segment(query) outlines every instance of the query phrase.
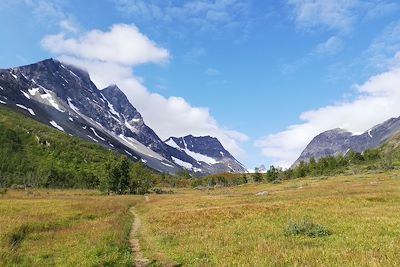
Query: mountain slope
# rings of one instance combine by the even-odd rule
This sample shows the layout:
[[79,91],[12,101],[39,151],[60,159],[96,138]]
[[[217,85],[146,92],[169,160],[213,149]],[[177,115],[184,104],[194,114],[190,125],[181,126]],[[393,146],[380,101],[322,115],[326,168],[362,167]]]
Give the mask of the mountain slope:
[[122,133],[127,136],[130,136],[154,151],[162,155],[166,158],[171,158],[168,154],[164,143],[151,128],[146,125],[140,113],[134,108],[125,95],[116,85],[112,85],[102,90],[101,93],[106,97],[108,102],[111,106],[114,113],[119,119],[123,119],[126,127]]
[[[201,146],[208,149],[199,154],[214,156],[215,161],[210,164],[198,162],[193,156],[179,148],[170,146],[163,142],[151,128],[146,125],[140,113],[135,109],[121,90],[115,85],[99,90],[91,80],[88,73],[80,69],[53,59],[48,59],[37,63],[16,68],[0,70],[0,105],[5,105],[33,119],[46,124],[66,133],[100,145],[126,155],[135,160],[140,160],[150,167],[156,170],[173,174],[183,169],[189,169],[203,175],[229,171],[240,172],[244,170],[241,166],[222,146],[219,141],[213,138],[203,139]],[[214,150],[222,151],[228,156],[224,158],[214,154]],[[193,168],[189,167],[178,160],[192,164]]]
[[84,141],[79,138],[69,136],[51,127],[38,122],[16,112],[4,105],[0,105],[0,186],[9,186],[13,184],[22,184],[64,187],[97,188],[102,178],[106,177],[107,173],[107,162],[116,162],[121,156],[101,146]]
[[[174,173],[181,168],[135,139],[139,130],[135,128],[136,121],[132,120],[132,114],[120,114],[114,110],[112,105],[102,93],[93,83],[86,72],[52,59],[48,59],[35,64],[12,69],[0,70],[0,98],[3,104],[34,119],[70,134],[125,154],[135,160],[141,160],[153,169],[164,172]],[[135,117],[141,117],[140,114],[136,114]]]
[[382,145],[392,137],[400,132],[400,117],[398,118],[392,118],[370,129],[363,134],[357,135],[342,129],[336,129],[327,131],[320,134],[313,139],[303,151],[300,156],[292,166],[297,166],[301,161],[308,162],[311,158],[315,158],[317,160],[324,157],[333,156],[337,156],[341,154],[345,155],[350,150],[361,153],[367,149],[376,148]]
[[247,172],[244,166],[239,162],[225,149],[217,138],[207,136],[195,137],[191,135],[183,137],[171,137],[164,142],[169,145],[168,150],[172,157],[172,160],[177,164],[187,169],[193,169],[194,171],[201,170],[210,174],[214,173],[231,172]]

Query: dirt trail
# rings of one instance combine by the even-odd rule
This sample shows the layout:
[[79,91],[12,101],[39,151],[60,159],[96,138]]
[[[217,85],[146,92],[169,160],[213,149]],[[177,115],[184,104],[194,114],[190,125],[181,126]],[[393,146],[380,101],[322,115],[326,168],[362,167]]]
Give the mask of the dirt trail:
[[[131,248],[134,258],[134,265],[137,267],[145,267],[149,265],[152,261],[148,259],[144,258],[144,257],[139,245],[138,234],[139,230],[141,226],[141,221],[134,207],[133,207],[131,208],[130,209],[130,213],[134,216],[134,220],[130,234],[129,240]],[[157,252],[157,258],[159,262],[162,266],[171,267],[177,267],[182,265],[177,263],[176,263],[167,258],[163,253]],[[147,195],[146,197],[146,201],[150,200],[149,199]]]
[[144,267],[149,265],[150,261],[151,260],[145,259],[143,255],[139,245],[139,241],[137,238],[138,232],[141,226],[141,221],[135,210],[133,206],[130,210],[131,214],[134,216],[134,220],[130,234],[129,242],[133,253],[134,259],[134,265],[137,267]]

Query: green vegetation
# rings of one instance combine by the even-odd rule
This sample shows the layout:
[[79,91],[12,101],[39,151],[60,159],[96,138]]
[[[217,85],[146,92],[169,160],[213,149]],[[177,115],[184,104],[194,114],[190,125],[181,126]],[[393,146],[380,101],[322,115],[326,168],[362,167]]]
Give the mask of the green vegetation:
[[154,185],[153,173],[140,162],[138,162],[132,165],[127,158],[124,157],[115,162],[108,162],[107,166],[108,172],[107,179],[102,180],[101,187],[102,191],[111,192],[119,194],[144,194],[148,192],[150,188]]
[[204,177],[200,177],[192,179],[191,184],[192,187],[200,189],[206,187],[232,186],[237,185],[245,184],[249,182],[249,178],[248,175],[244,174],[228,173],[220,173],[222,174],[217,174],[211,175]]
[[[400,151],[397,147],[400,137],[396,137],[380,148],[359,153],[350,152],[345,156],[334,157],[303,163],[289,171],[271,166],[267,173],[243,174],[226,173],[194,178],[185,171],[176,176],[154,173],[139,162],[135,163],[124,157],[100,147],[69,136],[6,109],[0,109],[0,184],[0,210],[0,266],[132,266],[133,262],[128,240],[133,217],[127,211],[133,205],[141,220],[139,241],[145,257],[155,266],[178,264],[188,266],[396,266],[400,264],[400,255],[397,245],[400,241],[398,222],[400,218]],[[108,195],[94,190],[57,190],[68,187],[100,189]],[[125,194],[155,193],[144,197]]]
[[89,143],[78,138],[72,137],[17,113],[5,107],[0,107],[0,167],[0,195],[4,188],[50,188],[65,189],[69,188],[92,189],[98,189],[104,192],[119,194],[142,194],[153,191],[158,192],[164,192],[160,187],[176,188],[203,185],[235,185],[248,182],[245,176],[235,177],[238,175],[226,174],[204,178],[194,179],[187,171],[179,173],[175,176],[163,173],[156,173],[140,162],[134,163],[123,156],[106,149],[99,145]]
[[1,106],[0,111],[0,187],[29,188],[75,188],[98,189],[119,194],[128,193],[141,194],[147,192],[155,180],[155,173],[146,167],[140,162],[134,163],[123,156],[108,150],[98,145],[92,144],[65,134]]
[[300,162],[300,164],[293,168],[285,170],[281,168],[273,166],[264,174],[256,172],[253,176],[253,181],[258,182],[279,182],[284,180],[307,177],[312,177],[331,176],[343,174],[349,175],[367,173],[374,173],[385,172],[390,170],[399,169],[400,165],[400,151],[398,148],[398,144],[400,140],[400,135],[398,135],[393,137],[384,145],[376,149],[369,149],[361,153],[350,151],[345,155],[340,155],[336,157],[330,157],[322,158],[317,161],[312,157],[309,162]]
[[332,234],[330,230],[323,226],[315,223],[309,220],[307,220],[303,219],[302,221],[296,222],[290,221],[286,228],[284,232],[286,236],[303,236],[315,238],[318,237],[323,237],[328,236]]
[[0,196],[0,266],[120,266],[132,266],[133,261],[128,240],[129,233],[133,219],[128,211],[130,206],[139,203],[138,198],[134,196],[104,196],[95,191],[71,190],[31,190],[11,190]]

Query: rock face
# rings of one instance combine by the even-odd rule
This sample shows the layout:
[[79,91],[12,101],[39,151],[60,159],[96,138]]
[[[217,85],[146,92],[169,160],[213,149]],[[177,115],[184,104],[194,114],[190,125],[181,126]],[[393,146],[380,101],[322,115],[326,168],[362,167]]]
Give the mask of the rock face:
[[166,146],[164,143],[151,128],[146,125],[140,113],[134,108],[125,95],[115,84],[106,88],[101,91],[103,95],[107,98],[109,102],[117,114],[122,114],[126,128],[124,134],[130,135],[136,140],[143,144],[152,150],[162,155],[166,158],[171,159],[167,151]]
[[[148,140],[156,138],[162,143],[158,137],[150,136],[146,137],[140,130],[146,127],[139,113],[130,105],[124,109],[115,110],[111,101],[106,98],[102,91],[97,88],[91,80],[88,73],[77,68],[52,59],[48,59],[31,65],[0,71],[0,94],[4,105],[23,113],[32,118],[66,133],[103,146],[124,154],[134,160],[140,160],[152,168],[163,172],[174,173],[181,169],[161,154],[157,153],[148,147],[149,142],[143,144],[139,140]],[[104,93],[109,92],[109,96],[112,97],[113,90],[108,90]]]
[[351,150],[361,153],[367,149],[376,148],[382,145],[393,136],[400,132],[400,117],[398,118],[392,118],[370,129],[362,134],[356,135],[348,131],[341,129],[336,129],[327,131],[320,134],[313,139],[303,151],[300,156],[292,166],[297,166],[301,161],[308,162],[313,157],[317,160],[324,157],[332,156],[345,155]]
[[206,136],[195,137],[192,134],[184,137],[171,137],[164,142],[169,146],[169,152],[174,162],[179,165],[187,169],[191,169],[196,172],[216,173],[227,172],[245,172],[247,171],[243,165],[239,162],[225,149],[217,138]]
[[[9,107],[30,117],[66,133],[106,147],[126,155],[134,160],[140,160],[150,167],[156,170],[173,174],[183,169],[182,165],[176,163],[171,155],[177,155],[177,157],[192,162],[196,161],[190,155],[183,156],[182,151],[169,146],[163,142],[151,128],[146,125],[140,113],[135,109],[121,90],[115,84],[100,91],[91,80],[88,73],[78,68],[52,59],[48,59],[31,65],[10,69],[0,70],[0,105]],[[202,175],[208,174],[217,169],[203,168],[199,164],[199,169],[195,169]]]

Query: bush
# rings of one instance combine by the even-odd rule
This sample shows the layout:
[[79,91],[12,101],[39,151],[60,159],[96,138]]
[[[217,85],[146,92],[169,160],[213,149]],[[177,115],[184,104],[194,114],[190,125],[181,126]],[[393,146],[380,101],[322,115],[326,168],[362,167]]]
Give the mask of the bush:
[[296,222],[290,221],[284,231],[286,237],[287,236],[304,236],[312,238],[323,237],[331,235],[332,233],[330,230],[325,227],[321,225],[308,220],[300,220],[302,221]]
[[7,192],[8,191],[7,188],[0,188],[0,195],[5,195]]
[[216,174],[203,177],[195,178],[191,180],[191,184],[192,188],[199,188],[224,187],[235,186],[248,183],[248,180],[246,174],[232,173],[219,173],[221,174]]
[[174,194],[174,191],[170,190],[165,190],[162,188],[155,187],[151,189],[150,188],[149,193],[160,194]]

